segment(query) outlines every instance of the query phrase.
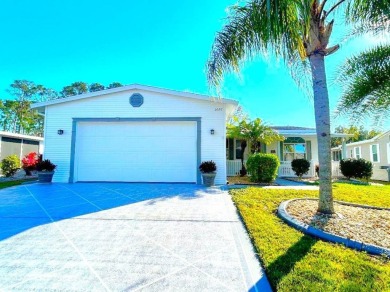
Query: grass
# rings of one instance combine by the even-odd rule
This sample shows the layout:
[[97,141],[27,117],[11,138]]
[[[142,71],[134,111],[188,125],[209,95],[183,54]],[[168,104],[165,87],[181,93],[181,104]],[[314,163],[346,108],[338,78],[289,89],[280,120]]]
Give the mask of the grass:
[[[276,215],[277,208],[282,201],[294,198],[311,197],[318,197],[318,191],[249,188],[237,190],[231,190],[232,197],[237,206],[265,269],[268,277],[274,290],[281,291],[390,291],[390,262],[387,258],[370,256],[365,253],[352,250],[340,245],[325,242],[315,239],[296,230],[283,223]],[[338,200],[376,206],[390,207],[390,186],[362,186],[338,183],[333,186],[335,199]]]
[[14,186],[22,184],[24,182],[26,182],[32,180],[36,180],[36,178],[32,179],[28,179],[20,180],[8,181],[0,182],[0,189],[4,189],[5,188]]

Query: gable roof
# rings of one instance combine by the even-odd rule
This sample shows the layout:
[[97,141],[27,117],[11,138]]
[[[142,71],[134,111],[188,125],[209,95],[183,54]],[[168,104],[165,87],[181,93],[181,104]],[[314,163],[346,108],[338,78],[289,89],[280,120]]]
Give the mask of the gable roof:
[[[316,130],[315,128],[299,127],[293,126],[271,126],[271,128],[278,132],[280,135],[288,137],[297,136],[305,137],[306,136],[315,136],[317,135]],[[331,133],[331,138],[338,137],[345,137],[354,136],[350,134],[335,133]]]
[[133,84],[129,85],[123,86],[120,87],[93,92],[86,93],[78,95],[61,98],[43,102],[31,104],[31,108],[39,109],[37,111],[44,111],[44,107],[52,105],[75,101],[94,97],[106,95],[114,93],[123,92],[131,90],[140,90],[175,96],[209,101],[213,99],[220,102],[237,106],[238,102],[231,99],[227,99],[205,95],[187,92],[184,92],[156,87],[137,84]]
[[388,130],[370,139],[359,141],[345,144],[348,146],[354,146],[363,144],[372,143],[376,142],[377,141],[383,137],[383,136],[388,135],[389,135],[389,143],[390,141],[390,130]]

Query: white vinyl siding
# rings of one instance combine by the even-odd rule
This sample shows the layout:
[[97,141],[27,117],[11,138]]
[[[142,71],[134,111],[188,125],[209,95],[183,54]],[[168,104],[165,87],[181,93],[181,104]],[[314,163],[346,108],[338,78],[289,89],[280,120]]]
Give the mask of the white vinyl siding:
[[[120,92],[59,104],[53,105],[46,107],[45,118],[45,150],[44,157],[51,160],[58,165],[53,180],[55,182],[68,182],[70,175],[72,124],[73,118],[159,118],[176,117],[180,118],[191,117],[201,119],[201,160],[212,160],[216,162],[217,166],[217,171],[216,184],[226,184],[226,161],[225,148],[226,130],[225,126],[226,116],[226,105],[218,101],[208,100],[200,100],[184,97],[179,97],[155,92],[140,90],[130,90],[125,92]],[[129,103],[129,97],[134,93],[141,93],[144,97],[144,104],[138,108],[133,108]],[[63,129],[65,134],[61,135],[56,134],[58,129]],[[216,130],[214,135],[210,135],[210,129]],[[167,139],[160,143],[170,143]],[[94,148],[93,143],[89,147]],[[153,146],[158,148],[159,144]]]
[[370,145],[370,151],[371,161],[375,163],[376,163],[380,162],[379,145],[380,144],[372,144],[374,145]]

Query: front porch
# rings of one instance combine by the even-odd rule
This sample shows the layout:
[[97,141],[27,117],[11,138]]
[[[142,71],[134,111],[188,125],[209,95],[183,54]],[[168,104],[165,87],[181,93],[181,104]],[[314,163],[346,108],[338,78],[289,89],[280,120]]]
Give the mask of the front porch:
[[[291,167],[291,161],[281,161],[280,164],[278,171],[278,177],[296,177]],[[237,160],[227,160],[227,176],[235,176],[240,175],[241,164],[241,160],[235,159]],[[342,175],[339,168],[339,161],[332,161],[332,176],[334,177],[338,177],[342,176]],[[311,177],[315,177],[316,175],[315,168],[315,164],[312,160],[309,171],[306,175],[302,176],[307,178]],[[246,164],[246,160],[244,160],[244,164]]]

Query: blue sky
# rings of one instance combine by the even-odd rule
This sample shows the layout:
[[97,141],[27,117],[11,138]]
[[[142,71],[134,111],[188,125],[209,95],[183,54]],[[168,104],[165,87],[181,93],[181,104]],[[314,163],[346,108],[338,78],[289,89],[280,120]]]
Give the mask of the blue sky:
[[[98,82],[107,85],[115,80],[125,84],[138,83],[166,88],[209,94],[205,73],[205,65],[216,32],[222,28],[228,7],[236,2],[228,0],[200,0],[196,1],[160,0],[125,1],[113,0],[109,1],[57,0],[2,0],[0,6],[0,91],[2,99],[8,97],[6,90],[15,79],[27,79],[57,90],[75,81]],[[227,75],[222,92],[225,97],[238,100],[251,117],[260,117],[271,125],[315,126],[313,103],[296,85],[281,61],[259,59],[243,66],[241,77]],[[333,40],[341,43],[342,47],[336,54],[328,58],[327,62],[330,90],[330,107],[334,110],[340,95],[340,90],[331,81],[334,72],[345,57],[379,41],[370,37],[343,43],[344,26],[337,26]],[[335,119],[332,126],[348,123],[342,119]]]

